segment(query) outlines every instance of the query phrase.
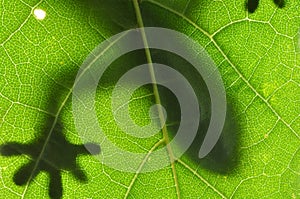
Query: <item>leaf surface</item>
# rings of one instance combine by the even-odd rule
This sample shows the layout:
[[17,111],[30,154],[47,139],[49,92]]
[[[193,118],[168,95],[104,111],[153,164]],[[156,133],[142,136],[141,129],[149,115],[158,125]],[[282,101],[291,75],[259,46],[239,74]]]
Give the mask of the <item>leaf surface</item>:
[[[300,182],[300,66],[300,2],[296,0],[286,1],[285,6],[280,8],[270,0],[261,2],[253,13],[247,12],[244,1],[156,0],[143,0],[140,5],[144,25],[174,29],[188,35],[205,48],[219,69],[225,85],[228,99],[232,105],[232,118],[240,125],[236,135],[225,134],[220,142],[226,152],[231,150],[233,143],[225,141],[233,138],[237,149],[223,161],[219,156],[212,156],[217,163],[193,161],[187,153],[172,165],[157,171],[143,174],[122,172],[109,168],[90,155],[78,155],[75,160],[78,166],[69,167],[54,161],[52,167],[60,169],[61,185],[55,179],[56,190],[63,189],[63,198],[195,198],[299,198]],[[6,154],[2,147],[9,143],[33,144],[35,140],[41,140],[44,150],[39,147],[30,150],[40,154],[40,161],[51,160],[51,151],[61,154],[50,149],[62,140],[73,146],[79,146],[83,144],[75,129],[72,113],[71,93],[74,79],[81,64],[97,45],[111,36],[124,30],[137,27],[135,10],[131,1],[86,1],[67,0],[62,2],[46,1],[3,1],[0,5],[0,13],[2,21],[0,32],[0,89],[0,128],[2,149],[0,159],[0,198],[49,198],[49,188],[54,175],[46,169],[38,173],[32,173],[32,180],[19,187],[16,182],[16,175],[22,166],[27,165],[34,159],[35,155],[17,155],[8,150]],[[141,51],[116,60],[101,80],[97,93],[96,104],[99,122],[110,139],[124,150],[149,153],[162,145],[156,146],[164,136],[160,133],[148,139],[138,139],[128,135],[119,129],[109,108],[113,86],[121,75],[134,65],[146,63],[145,53]],[[155,101],[151,87],[142,87],[134,93],[130,102],[130,113],[136,123],[142,126],[150,122],[148,111]],[[236,161],[229,171],[220,172],[213,168],[214,163],[223,168],[230,163],[230,157]],[[46,11],[46,16],[42,21],[33,14],[36,8]],[[167,93],[165,104],[173,104]],[[51,198],[59,197],[59,193],[54,191]],[[153,53],[153,59],[162,60],[162,58]],[[56,128],[60,123],[63,127],[60,131]],[[16,146],[13,151],[23,152]],[[185,71],[192,78],[192,72]],[[66,140],[60,138],[60,134],[64,136]],[[174,120],[178,119],[175,113]]]

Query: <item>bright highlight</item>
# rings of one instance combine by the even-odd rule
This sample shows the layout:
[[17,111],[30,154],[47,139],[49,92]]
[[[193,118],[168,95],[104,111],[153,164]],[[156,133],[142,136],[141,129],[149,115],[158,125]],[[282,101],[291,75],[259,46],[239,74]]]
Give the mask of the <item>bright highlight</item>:
[[43,20],[46,16],[46,12],[44,10],[40,9],[35,9],[34,12],[35,17],[39,20]]

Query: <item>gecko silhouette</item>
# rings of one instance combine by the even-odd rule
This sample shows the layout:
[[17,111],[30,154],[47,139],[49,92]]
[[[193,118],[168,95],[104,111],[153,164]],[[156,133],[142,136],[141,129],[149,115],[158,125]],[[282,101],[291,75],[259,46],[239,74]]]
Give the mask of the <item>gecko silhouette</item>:
[[[246,5],[246,9],[249,11],[247,12],[253,13],[255,12],[259,5],[259,0],[247,0]],[[285,5],[285,0],[273,0],[274,4],[278,6],[276,7],[283,8]]]
[[[7,157],[25,155],[30,158],[29,162],[18,169],[13,176],[14,183],[21,186],[30,183],[40,172],[44,171],[48,173],[50,178],[49,185],[49,196],[52,198],[61,198],[63,194],[63,190],[61,174],[62,171],[69,171],[75,178],[81,182],[87,182],[87,177],[84,171],[80,167],[76,161],[76,158],[80,155],[94,155],[100,153],[100,146],[93,143],[88,143],[84,145],[76,145],[69,142],[65,137],[62,131],[62,125],[56,124],[50,135],[48,134],[51,127],[47,127],[38,138],[29,143],[9,142],[0,146],[0,154]],[[259,5],[259,0],[246,0],[246,9],[251,13],[255,12]],[[286,5],[284,0],[273,0],[277,7],[282,8]],[[51,119],[49,123],[54,124]],[[89,151],[85,148],[88,147]],[[92,153],[88,152],[92,150]]]
[[[87,177],[76,161],[77,155],[89,155],[91,150],[93,154],[98,154],[101,148],[97,145],[92,143],[88,143],[84,145],[74,145],[67,141],[62,132],[62,128],[60,124],[56,124],[55,128],[51,131],[51,135],[49,132],[45,133],[34,141],[28,144],[13,142],[6,143],[0,147],[0,151],[1,155],[11,157],[9,156],[27,155],[30,159],[29,163],[25,164],[15,172],[13,179],[16,185],[24,185],[31,182],[42,170],[48,173],[50,177],[49,188],[49,196],[52,198],[61,198],[63,193],[63,189],[61,175],[61,171],[68,171],[73,174],[74,177],[81,182],[87,182]],[[85,148],[89,148],[89,151]]]

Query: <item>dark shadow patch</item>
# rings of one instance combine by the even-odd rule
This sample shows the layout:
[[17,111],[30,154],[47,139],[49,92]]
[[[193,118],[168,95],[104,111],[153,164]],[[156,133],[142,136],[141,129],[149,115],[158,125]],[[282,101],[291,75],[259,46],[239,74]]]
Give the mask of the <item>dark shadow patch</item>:
[[[172,67],[185,76],[193,88],[197,97],[199,102],[200,116],[199,126],[196,137],[186,152],[187,157],[198,164],[202,167],[209,170],[220,173],[228,173],[232,171],[237,167],[239,156],[238,152],[239,142],[239,129],[237,121],[234,118],[234,114],[233,107],[229,104],[235,104],[229,100],[228,101],[225,125],[222,132],[221,136],[212,151],[203,159],[199,159],[198,154],[209,126],[211,114],[211,101],[207,87],[202,77],[201,76],[192,65],[182,58],[171,53],[160,50],[152,50],[153,60],[157,63],[161,63]],[[159,90],[163,107],[165,107],[168,115],[167,119],[169,135],[172,139],[175,136],[181,119],[181,114],[180,107],[175,95],[167,88],[159,86]]]
[[[247,0],[245,4],[245,6],[246,10],[250,13],[254,13],[257,9],[259,5],[259,0]],[[285,0],[273,0],[274,4],[279,8],[284,8],[285,6]]]
[[248,12],[253,13],[255,12],[259,5],[259,0],[247,0],[247,3],[246,1],[245,6],[246,10],[248,10]]
[[[220,173],[228,173],[233,171],[237,167],[239,156],[238,152],[239,144],[239,130],[237,121],[234,118],[234,112],[230,104],[234,104],[233,100],[228,100],[228,108],[225,125],[220,138],[212,151],[203,159],[199,159],[198,154],[209,125],[211,112],[211,101],[207,87],[203,79],[193,66],[184,59],[172,53],[161,50],[151,49],[152,59],[154,63],[164,64],[173,68],[186,77],[193,88],[198,99],[201,117],[196,137],[188,149],[185,154],[189,159],[198,164],[203,168],[212,171]],[[99,83],[104,87],[110,87],[116,83],[125,73],[136,66],[147,63],[144,50],[138,50],[126,54],[120,57],[106,70]],[[168,88],[158,85],[162,106],[166,109],[167,115],[167,123],[170,140],[175,137],[181,118],[181,112],[177,97]],[[148,84],[142,87],[146,89],[153,93],[152,85]],[[154,96],[151,100],[154,105],[155,103]]]
[[203,139],[203,134],[206,134],[205,132],[203,133],[203,129],[207,129],[209,122],[208,120],[202,121],[201,125],[205,128],[199,130],[196,137],[193,142],[187,153],[189,154],[192,160],[199,163],[202,167],[216,172],[223,173],[229,173],[233,171],[237,167],[239,154],[238,153],[238,146],[239,140],[238,133],[240,132],[238,127],[238,123],[235,121],[232,108],[228,104],[227,108],[225,124],[220,138],[217,143],[213,149],[205,158],[201,159],[198,158],[199,147],[202,145]]
[[285,0],[273,0],[273,2],[278,6],[276,7],[283,8],[285,7]]
[[137,28],[136,16],[133,5],[132,0],[114,0],[113,2],[108,0],[69,0],[75,3],[75,4],[84,8],[90,10],[90,17],[95,18],[98,23],[96,25],[109,27],[106,31],[112,31],[112,35],[122,31],[132,28]]

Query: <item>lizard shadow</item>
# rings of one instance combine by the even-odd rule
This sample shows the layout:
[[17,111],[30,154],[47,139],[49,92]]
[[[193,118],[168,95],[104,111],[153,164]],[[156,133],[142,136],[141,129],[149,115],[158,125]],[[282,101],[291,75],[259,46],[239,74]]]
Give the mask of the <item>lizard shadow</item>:
[[[93,143],[87,143],[84,145],[78,145],[70,143],[66,138],[63,132],[63,125],[59,118],[49,116],[46,120],[40,135],[35,139],[28,143],[10,142],[4,144],[0,146],[0,154],[7,157],[25,155],[29,159],[28,163],[20,167],[15,173],[13,177],[14,184],[22,186],[30,183],[39,173],[43,171],[48,173],[50,178],[49,183],[49,196],[52,198],[61,198],[63,194],[62,178],[61,172],[66,171],[70,172],[79,182],[87,182],[88,179],[86,174],[75,159],[81,155],[94,155],[100,153],[100,146]],[[209,117],[210,113],[209,108],[203,111],[207,114],[199,123],[200,127],[195,139],[186,153],[190,159],[194,161],[204,168],[221,173],[226,173],[232,171],[236,166],[238,162],[239,134],[239,127],[234,117],[234,104],[232,100],[229,106],[225,126],[220,139],[209,155],[203,159],[198,159],[198,153],[210,121]],[[173,94],[165,88],[159,87],[162,98],[162,104],[166,109],[168,113],[168,122],[173,124],[173,121],[180,121],[180,108]],[[164,54],[158,53],[154,54],[153,60],[166,65],[173,65],[183,74],[187,71],[191,74],[193,69],[187,70],[188,64],[179,58],[169,57]],[[191,76],[193,85],[199,94],[199,101],[203,102],[203,107],[210,107],[210,100],[207,94],[207,89],[200,76]],[[58,110],[57,96],[61,96],[65,93],[57,89],[48,91],[54,94],[49,99],[49,111]],[[254,13],[258,7],[260,0],[248,0],[246,3],[246,8],[250,13]],[[131,27],[135,25],[132,21],[125,17],[119,17],[125,21],[118,21],[120,27],[127,26]],[[284,0],[273,0],[277,7],[282,8],[286,5]],[[177,125],[169,126],[170,132],[176,132]],[[77,71],[73,71],[70,75],[74,78]],[[145,64],[145,59],[140,61]],[[93,152],[88,152],[87,147]]]

